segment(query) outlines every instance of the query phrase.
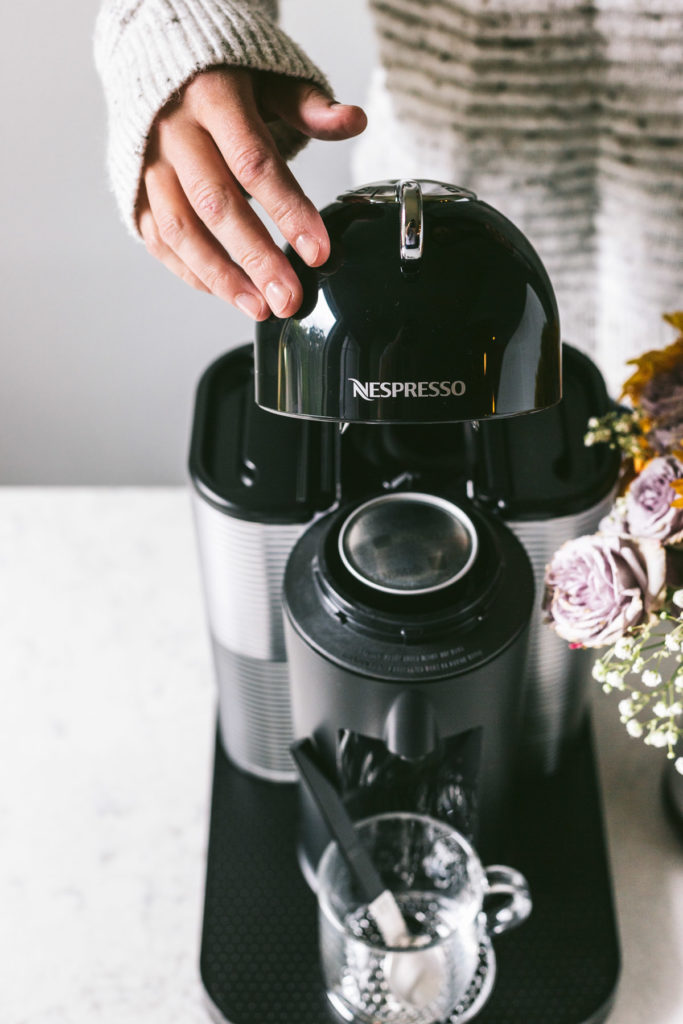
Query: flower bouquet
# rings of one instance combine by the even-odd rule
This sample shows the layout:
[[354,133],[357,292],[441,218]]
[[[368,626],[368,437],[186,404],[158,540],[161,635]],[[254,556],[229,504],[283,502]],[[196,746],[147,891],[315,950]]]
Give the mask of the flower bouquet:
[[676,756],[675,746],[683,736],[683,481],[683,311],[664,316],[680,335],[668,348],[651,351],[630,362],[636,369],[625,384],[621,398],[628,403],[600,418],[589,420],[585,444],[605,443],[620,449],[623,455],[619,496],[596,534],[568,541],[556,552],[546,570],[544,608],[548,623],[573,647],[602,649],[592,671],[605,692],[619,691],[623,696],[619,703],[620,718],[631,736],[641,738],[650,746],[665,748],[683,775],[683,756]]

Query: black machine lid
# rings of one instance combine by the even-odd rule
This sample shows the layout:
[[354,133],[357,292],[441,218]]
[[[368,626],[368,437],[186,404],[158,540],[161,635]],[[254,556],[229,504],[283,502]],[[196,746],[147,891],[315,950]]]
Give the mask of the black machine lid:
[[541,261],[525,236],[504,216],[464,188],[432,181],[387,181],[349,191],[321,212],[331,239],[331,256],[322,268],[309,269],[291,248],[285,250],[302,283],[305,298],[296,315],[284,320],[272,317],[256,327],[256,401],[264,408],[293,416],[348,422],[451,422],[509,416],[549,407],[561,398],[559,319],[553,290]]

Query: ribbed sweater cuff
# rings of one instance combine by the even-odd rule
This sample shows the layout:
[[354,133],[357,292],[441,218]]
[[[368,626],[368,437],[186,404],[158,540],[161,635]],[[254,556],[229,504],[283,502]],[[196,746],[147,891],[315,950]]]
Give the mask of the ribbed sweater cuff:
[[[148,136],[157,114],[179,89],[201,71],[216,65],[243,66],[312,80],[329,91],[329,86],[323,74],[258,5],[238,0],[133,0],[106,3],[100,12],[95,29],[95,62],[104,86],[109,116],[109,141],[107,159],[110,182],[122,216],[131,233],[137,235],[135,208]],[[268,125],[285,159],[294,156],[308,140],[304,135],[281,120]]]

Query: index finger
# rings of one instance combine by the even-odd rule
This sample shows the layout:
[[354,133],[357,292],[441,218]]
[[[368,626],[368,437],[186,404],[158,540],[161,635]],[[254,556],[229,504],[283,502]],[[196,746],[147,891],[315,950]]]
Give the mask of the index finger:
[[250,82],[246,82],[241,91],[242,106],[235,108],[233,95],[230,116],[226,118],[223,105],[213,104],[207,108],[203,121],[204,126],[211,135],[223,158],[239,183],[265,210],[283,235],[305,262],[311,266],[319,266],[328,259],[330,248],[329,238],[321,217],[314,205],[306,196],[279,152],[270,133],[257,108]]

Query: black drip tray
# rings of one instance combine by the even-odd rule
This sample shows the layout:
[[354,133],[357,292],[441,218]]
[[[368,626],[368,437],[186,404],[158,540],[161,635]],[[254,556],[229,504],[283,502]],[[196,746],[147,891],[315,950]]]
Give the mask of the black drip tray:
[[[476,1019],[483,1024],[598,1024],[608,1018],[621,966],[590,729],[588,723],[576,745],[567,755],[562,770],[551,778],[521,785],[513,817],[516,826],[501,860],[523,871],[529,882],[535,905],[527,923],[494,941],[498,971],[494,994]],[[217,740],[216,750],[201,956],[201,976],[214,1011],[232,1024],[329,1024],[333,1018],[323,993],[317,955],[316,903],[299,870],[296,855],[297,787],[263,782],[239,771],[229,762]]]

